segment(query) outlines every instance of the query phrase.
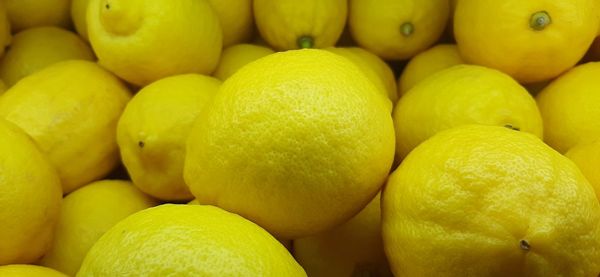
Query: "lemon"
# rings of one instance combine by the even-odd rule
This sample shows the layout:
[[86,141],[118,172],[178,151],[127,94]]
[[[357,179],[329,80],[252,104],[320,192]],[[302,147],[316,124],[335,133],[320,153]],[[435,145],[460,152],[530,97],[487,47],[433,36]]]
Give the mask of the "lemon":
[[71,7],[70,11],[74,27],[77,32],[84,40],[89,41],[87,30],[87,22],[86,18],[87,12],[88,7],[91,0],[71,0]]
[[28,136],[16,127],[4,120],[0,120],[0,192],[0,225],[4,226],[0,230],[0,265],[15,263],[29,263],[34,262],[44,254],[51,243],[53,227],[58,219],[61,199],[61,186],[57,174],[50,164]]
[[416,0],[350,0],[348,22],[354,40],[362,47],[385,59],[396,60],[402,60],[407,59],[428,48],[435,43],[444,31],[449,15],[449,0],[432,0],[428,1]]
[[8,18],[7,11],[5,6],[4,1],[0,1],[0,57],[2,57],[3,56],[5,52],[5,48],[11,43],[12,38],[9,19]]
[[501,70],[523,83],[533,83],[547,80],[555,77],[572,67],[582,58],[598,33],[598,19],[594,0],[559,0],[555,1],[533,0],[513,0],[503,1],[500,5],[494,0],[461,0],[457,2],[454,20],[455,37],[461,54],[465,61]]
[[133,84],[142,86],[168,76],[187,73],[211,74],[217,65],[221,51],[222,43],[222,33],[218,17],[207,0],[184,0],[174,3],[169,0],[146,1],[142,0],[91,0],[88,8],[87,19],[89,40],[99,60],[99,63],[123,79]]
[[49,268],[33,265],[20,264],[18,265],[12,265],[0,266],[0,276],[7,277],[67,277],[67,275]]
[[120,222],[103,235],[88,253],[77,276],[119,276],[125,274],[135,276],[289,276],[306,276],[303,270],[284,247],[279,242],[263,229],[242,217],[211,206],[167,204],[139,212]]
[[41,264],[55,269],[72,276],[76,274],[86,254],[96,241],[109,229],[121,220],[134,213],[156,205],[155,201],[138,190],[129,181],[111,180],[104,180],[92,183],[77,190],[66,196],[63,202],[52,248],[47,253],[42,260]]
[[391,69],[382,59],[366,50],[358,47],[332,47],[325,49],[331,52],[345,57],[355,63],[372,82],[377,86],[384,96],[389,98],[394,104],[398,99],[395,79],[393,71]]
[[343,222],[355,215],[374,197],[386,178],[394,156],[394,137],[392,120],[389,111],[389,100],[382,97],[373,83],[349,60],[324,50],[305,49],[272,54],[245,66],[224,82],[211,104],[198,118],[188,140],[183,176],[193,195],[203,203],[218,206],[252,220],[279,238],[290,239],[318,233]]
[[404,69],[398,81],[399,94],[403,95],[418,83],[437,72],[450,67],[465,63],[460,56],[457,46],[453,44],[439,44],[414,56],[408,63]]
[[194,74],[187,74],[164,78],[149,85],[138,92],[128,104],[118,124],[117,139],[123,162],[135,185],[141,190],[155,197],[165,200],[188,200],[193,198],[183,179],[183,167],[185,152],[185,144],[194,121],[200,112],[218,91],[221,82],[215,78]]
[[275,52],[268,47],[250,44],[237,44],[224,49],[219,63],[213,75],[223,81],[227,79],[245,65],[255,60],[274,53]]
[[209,0],[218,17],[223,33],[223,47],[225,47],[247,41],[252,37],[254,27],[253,23],[252,0]]
[[600,72],[600,63],[596,62],[591,62],[574,68],[551,83],[536,96],[538,106],[543,118],[544,126],[544,136],[545,142],[561,153],[565,153],[572,147],[578,144],[585,143],[589,143],[600,138],[600,111],[597,106],[600,101],[600,82],[597,77]]
[[276,1],[268,0],[253,0],[253,6],[256,24],[261,35],[271,46],[278,50],[286,50],[304,48],[322,48],[334,46],[337,41],[340,37],[345,26],[348,6],[346,0],[308,0],[304,1],[286,0],[280,0]]
[[596,276],[600,270],[600,205],[589,183],[573,163],[546,145],[534,135],[496,126],[470,125],[441,132],[416,148],[390,177],[382,196],[382,217],[384,246],[395,276]]
[[71,21],[70,14],[70,0],[4,0],[13,33],[29,28],[50,25],[62,27],[69,27]]
[[0,117],[3,117],[19,126],[31,136],[56,168],[61,179],[64,193],[68,193],[81,186],[106,175],[118,163],[118,152],[116,140],[116,125],[121,113],[131,96],[128,90],[117,78],[93,62],[79,60],[72,60],[54,64],[23,79],[6,92],[0,99]]
[[396,150],[400,158],[404,157],[419,144],[440,131],[461,125],[476,124],[505,126],[534,134],[541,138],[543,134],[543,124],[534,99],[525,89],[507,75],[499,71],[475,65],[458,65],[439,72],[419,83],[405,94],[396,105],[393,115],[397,139]]
[[84,60],[94,60],[95,58],[91,48],[75,34],[69,31],[55,27],[38,27],[25,30],[15,35],[10,48],[6,53],[5,57],[0,61],[0,76],[6,83],[9,87],[13,85],[22,78],[42,69],[50,65],[60,61],[79,59]]
[[600,164],[600,139],[589,143],[585,143],[577,145],[572,148],[564,155],[573,161],[579,168],[594,188],[596,193],[597,198],[600,199],[600,175],[597,169]]
[[373,276],[392,276],[384,253],[381,232],[380,194],[378,194],[361,212],[347,222],[333,229],[314,236],[297,239],[293,243],[295,257],[311,277],[324,277]]

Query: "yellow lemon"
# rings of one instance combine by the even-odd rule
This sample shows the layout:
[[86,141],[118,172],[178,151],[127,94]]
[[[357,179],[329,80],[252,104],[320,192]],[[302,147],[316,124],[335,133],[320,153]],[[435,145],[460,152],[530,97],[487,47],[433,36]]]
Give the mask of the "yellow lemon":
[[221,82],[215,78],[194,74],[187,74],[164,78],[147,86],[137,93],[128,104],[119,121],[117,131],[117,141],[120,149],[122,160],[134,183],[140,190],[153,196],[165,200],[188,200],[193,198],[183,179],[183,167],[186,142],[194,121],[200,112],[218,91]]
[[46,268],[41,266],[25,264],[18,264],[12,265],[0,266],[0,276],[7,277],[67,277],[67,275],[49,268]]
[[256,24],[261,35],[271,46],[278,50],[286,50],[304,48],[322,48],[334,46],[342,33],[346,22],[347,10],[347,0],[308,0],[304,1],[286,0],[280,0],[276,1],[268,0],[254,0],[253,3]]
[[105,180],[92,183],[71,193],[64,198],[52,248],[47,253],[42,260],[41,264],[58,270],[72,276],[76,274],[87,252],[100,237],[113,226],[131,214],[157,205],[156,201],[147,196],[134,187],[131,182],[115,180]]
[[505,126],[534,134],[541,138],[543,134],[543,124],[534,99],[526,90],[509,76],[499,71],[475,65],[458,65],[439,72],[419,83],[405,94],[397,103],[393,115],[397,139],[396,149],[399,157],[404,157],[419,144],[440,131],[461,125],[474,124]]
[[394,74],[392,70],[382,59],[366,50],[358,47],[332,47],[325,49],[331,52],[345,57],[355,63],[363,72],[379,89],[384,96],[389,98],[394,104],[398,98],[396,84]]
[[598,170],[600,163],[600,139],[590,143],[586,143],[577,145],[572,148],[564,155],[573,161],[579,168],[594,188],[596,193],[597,198],[600,199],[600,174]]
[[465,61],[501,70],[522,83],[533,83],[547,80],[555,77],[572,67],[582,58],[598,33],[598,18],[594,0],[559,0],[555,1],[533,0],[510,0],[499,2],[492,0],[461,0],[457,2],[454,20],[454,32],[460,52]]
[[496,126],[469,125],[441,132],[417,147],[391,176],[383,192],[382,201],[382,227],[385,250],[395,276],[596,276],[600,270],[600,205],[589,183],[573,163],[530,134]]
[[5,85],[4,81],[0,80],[0,96],[5,92],[7,88],[6,87],[6,83]]
[[313,236],[298,239],[293,242],[294,255],[310,277],[324,277],[373,276],[392,276],[384,253],[381,232],[380,194],[378,194],[361,212],[347,222],[331,230]]
[[223,33],[223,47],[225,47],[247,41],[252,37],[254,27],[253,23],[252,0],[209,0],[218,17]]
[[116,140],[116,125],[121,113],[131,96],[129,91],[117,78],[93,62],[78,60],[72,60],[54,64],[23,79],[6,92],[0,99],[0,115],[25,130],[35,141],[56,168],[61,178],[64,193],[68,193],[81,186],[104,176],[118,163],[118,152]]
[[219,63],[213,75],[217,78],[224,81],[245,65],[255,60],[274,53],[275,52],[268,47],[250,44],[237,44],[224,49]]
[[71,0],[71,8],[70,10],[75,29],[77,32],[84,40],[89,41],[87,29],[87,21],[86,17],[89,4],[91,0]]
[[4,56],[5,49],[11,42],[12,38],[9,20],[8,18],[7,11],[5,6],[4,1],[0,1],[0,57]]
[[284,246],[263,229],[242,217],[211,206],[167,204],[139,212],[120,222],[103,235],[88,253],[77,276],[118,276],[124,273],[134,276],[288,276],[307,276]]
[[0,76],[6,83],[9,87],[13,85],[22,78],[60,61],[80,59],[81,60],[95,60],[94,54],[89,46],[77,35],[69,31],[55,27],[38,27],[25,30],[15,35],[10,48],[6,53],[5,57],[0,61]]
[[600,138],[600,109],[598,109],[598,103],[600,103],[600,81],[598,77],[600,73],[600,63],[596,62],[592,62],[574,68],[551,83],[536,96],[538,105],[543,118],[544,128],[544,138],[547,143],[559,152],[564,153],[577,144],[585,143],[589,143]]
[[4,0],[13,33],[29,28],[50,25],[64,27],[69,27],[71,22],[70,13],[70,0]]
[[4,226],[0,230],[0,265],[15,263],[29,263],[34,262],[44,254],[50,245],[53,233],[53,228],[58,218],[61,199],[61,186],[57,174],[50,164],[28,136],[16,127],[4,120],[0,120],[0,192],[0,225]]
[[348,22],[354,40],[362,47],[385,59],[396,60],[402,60],[407,59],[428,48],[435,43],[444,31],[449,14],[449,0],[430,0],[426,1],[420,0],[350,0]]
[[226,81],[204,113],[200,115],[188,139],[184,178],[194,195],[202,203],[214,205],[239,214],[255,222],[279,238],[290,239],[318,233],[346,221],[360,211],[374,197],[388,175],[394,155],[394,139],[393,126],[389,110],[389,100],[382,97],[373,83],[353,64],[347,59],[324,50],[304,49],[271,54],[244,67]]
[[188,73],[210,74],[216,68],[221,51],[222,43],[222,33],[218,18],[208,0],[182,0],[174,3],[170,0],[145,1],[141,0],[91,0],[88,8],[87,19],[89,40],[99,60],[99,63],[123,79],[135,85],[145,85],[162,78],[173,75]]
[[465,63],[460,56],[457,46],[453,44],[440,44],[418,54],[411,59],[404,69],[398,81],[399,94],[403,95],[418,83],[437,72],[450,67]]

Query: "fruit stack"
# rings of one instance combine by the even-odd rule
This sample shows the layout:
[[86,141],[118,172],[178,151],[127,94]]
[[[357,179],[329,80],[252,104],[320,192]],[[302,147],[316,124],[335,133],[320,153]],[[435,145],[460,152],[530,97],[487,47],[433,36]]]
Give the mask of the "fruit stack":
[[63,276],[308,276],[313,277],[392,276],[599,276],[600,267],[600,65],[600,41],[600,2],[592,0],[121,0],[0,0],[0,276],[50,277]]

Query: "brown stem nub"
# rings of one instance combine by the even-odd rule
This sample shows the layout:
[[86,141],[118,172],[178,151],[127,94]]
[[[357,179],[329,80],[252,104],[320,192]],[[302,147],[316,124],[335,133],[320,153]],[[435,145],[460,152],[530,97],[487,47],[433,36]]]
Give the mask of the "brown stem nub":
[[525,240],[520,240],[520,248],[525,251],[529,251],[531,248],[530,244]]

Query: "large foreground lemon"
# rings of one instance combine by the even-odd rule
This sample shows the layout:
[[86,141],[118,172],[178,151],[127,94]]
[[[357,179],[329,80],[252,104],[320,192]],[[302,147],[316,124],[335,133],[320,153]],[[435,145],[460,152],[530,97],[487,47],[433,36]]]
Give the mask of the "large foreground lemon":
[[68,276],[58,271],[52,269],[39,266],[26,264],[17,264],[13,265],[0,266],[0,276],[7,277],[66,277]]

